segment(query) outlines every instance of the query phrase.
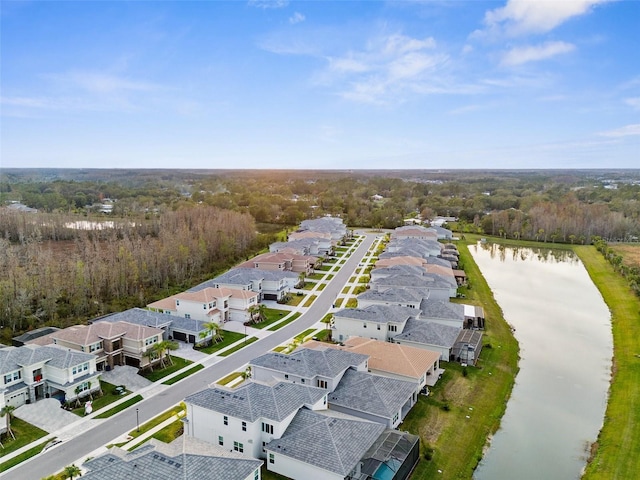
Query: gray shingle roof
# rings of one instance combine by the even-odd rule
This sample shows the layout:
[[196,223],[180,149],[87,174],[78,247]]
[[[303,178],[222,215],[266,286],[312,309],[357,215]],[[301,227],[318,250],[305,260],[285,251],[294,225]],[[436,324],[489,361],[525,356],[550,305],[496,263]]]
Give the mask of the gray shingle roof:
[[407,307],[387,305],[372,305],[364,308],[344,309],[335,312],[334,316],[359,320],[364,320],[379,323],[387,323],[391,322],[400,323],[406,322],[410,318],[414,316],[419,312],[415,309]]
[[439,319],[450,319],[464,321],[464,305],[438,300],[427,300],[422,301],[420,305],[421,317]]
[[95,355],[59,347],[53,345],[47,346],[28,345],[20,347],[8,347],[0,350],[0,375],[20,369],[22,367],[36,364],[41,362],[45,362],[49,365],[62,369],[64,369],[87,362],[96,357]]
[[139,308],[133,308],[125,311],[112,314],[102,317],[93,320],[93,323],[105,321],[112,322],[124,321],[129,323],[157,328],[161,328],[182,317],[174,316]]
[[450,284],[438,276],[433,274],[416,275],[410,274],[394,274],[381,278],[377,278],[370,282],[372,285],[379,286],[408,287],[415,288],[430,288],[449,289],[451,288]]
[[462,328],[426,321],[417,320],[412,318],[406,324],[402,333],[395,336],[394,340],[405,340],[430,345],[441,346],[447,348],[452,348]]
[[398,302],[409,303],[421,302],[424,298],[428,296],[428,292],[421,292],[415,289],[397,289],[390,289],[383,291],[368,290],[356,296],[358,300],[363,300],[398,303]]
[[198,285],[186,291],[196,292],[209,287],[214,287],[219,284],[234,285],[240,285],[245,286],[254,281],[268,280],[269,281],[279,281],[288,278],[298,278],[298,274],[292,272],[272,271],[253,268],[234,268],[221,275]]
[[385,427],[381,424],[359,420],[327,416],[307,409],[301,409],[296,415],[282,437],[271,441],[265,447],[268,451],[287,456],[325,470],[346,476],[353,470],[368,450],[384,431]]
[[352,366],[355,367],[361,364],[368,359],[367,355],[360,354],[331,349],[323,350],[315,350],[304,348],[300,348],[290,354],[275,353],[271,352],[258,357],[252,360],[250,364],[275,370],[280,372],[292,374],[307,378],[312,378],[316,376],[320,376],[332,378]]
[[393,266],[377,268],[373,269],[371,273],[372,276],[385,276],[399,274],[412,274],[423,275],[427,273],[424,267],[413,265],[395,265]]
[[250,382],[232,390],[217,388],[209,388],[185,397],[185,402],[205,408],[240,419],[253,422],[260,418],[264,418],[276,421],[280,421],[306,404],[312,404],[323,398],[327,391],[323,389],[285,382],[281,382],[274,385],[267,385],[255,382]]
[[390,419],[399,411],[416,390],[417,382],[406,381],[353,370],[348,370],[345,374],[335,390],[328,395],[329,406],[334,405]]
[[88,461],[82,465],[90,471],[83,475],[83,479],[92,480],[175,480],[179,478],[194,479],[206,479],[244,480],[263,464],[261,460],[246,458],[239,454],[232,454],[209,444],[205,447],[192,447],[197,441],[189,437],[181,437],[168,445],[152,439],[148,444],[142,446],[131,452],[127,452],[116,447],[111,449],[106,453]]

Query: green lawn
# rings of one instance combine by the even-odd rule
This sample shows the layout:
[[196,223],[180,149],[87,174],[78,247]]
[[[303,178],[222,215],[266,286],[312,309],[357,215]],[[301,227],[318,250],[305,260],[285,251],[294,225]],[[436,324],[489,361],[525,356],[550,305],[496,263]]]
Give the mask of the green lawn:
[[597,479],[626,479],[637,478],[640,469],[640,301],[631,291],[624,278],[615,272],[612,267],[593,246],[577,246],[573,248],[584,264],[590,276],[601,293],[612,314],[612,324],[614,345],[613,374],[604,424],[596,443],[592,448],[592,458],[587,467],[583,478],[588,480]]
[[185,371],[161,383],[164,385],[171,385],[204,368],[203,364],[197,364]]
[[[120,395],[113,392],[116,386],[101,380],[100,383],[103,394],[100,397],[93,393],[93,399],[92,403],[93,411],[96,411],[122,398],[126,394],[132,393],[128,390],[125,390],[125,394]],[[73,413],[79,416],[84,416],[85,412],[84,406],[72,409]],[[90,400],[90,397],[86,396],[83,400]]]
[[358,303],[356,298],[349,298],[346,303],[345,308],[357,308]]
[[98,415],[93,418],[99,419],[103,419],[108,418],[118,413],[139,402],[143,400],[143,397],[140,395],[135,395],[134,397],[130,398],[122,403]]
[[241,339],[245,337],[245,335],[237,332],[224,331],[224,337],[222,341],[203,348],[197,348],[197,350],[207,354],[213,354],[224,348],[225,348]]
[[216,382],[219,385],[226,385],[230,383],[234,380],[238,378],[243,376],[244,372],[232,372],[226,376]]
[[305,302],[303,306],[304,307],[309,307],[314,302],[317,297],[317,295],[311,295]]
[[220,356],[225,357],[237,351],[254,342],[258,340],[258,338],[256,337],[251,337],[249,338],[245,338],[245,341],[219,354]]
[[296,312],[298,313],[295,313],[285,320],[275,325],[274,325],[267,329],[269,331],[273,331],[277,330],[294,321],[301,316],[301,312]]
[[317,329],[314,328],[310,328],[306,330],[295,336],[294,339],[301,341],[303,341],[304,338],[309,335]]
[[262,329],[268,326],[277,321],[281,320],[290,311],[286,310],[274,309],[266,308],[264,311],[264,315],[265,319],[260,322],[251,325],[252,328]]
[[301,295],[295,294],[296,295],[291,295],[289,301],[286,302],[287,305],[292,306],[298,306],[302,301],[305,297],[305,295]]
[[180,370],[193,363],[192,361],[186,360],[180,357],[176,357],[172,356],[171,359],[173,364],[169,365],[168,359],[164,361],[168,364],[165,368],[157,368],[153,370],[145,370],[139,374],[144,377],[153,382],[155,382],[167,376]]
[[129,435],[134,438],[139,436],[152,429],[166,420],[170,418],[175,415],[180,414],[180,412],[184,412],[186,415],[186,406],[182,401],[181,403],[166,411],[140,426],[139,432],[137,428],[129,432]]
[[[11,428],[15,436],[15,440],[6,434],[3,434],[1,440],[4,448],[0,448],[0,458],[21,448],[47,435],[47,432],[16,417],[12,417],[11,422]],[[3,465],[0,467],[0,471],[10,467]],[[5,425],[6,420],[3,416],[1,420]]]
[[[6,471],[15,466],[40,453],[45,446],[51,441],[47,440],[34,447],[33,447],[22,453],[5,462],[0,464],[0,472]],[[2,449],[2,455],[5,455],[11,452],[6,452]],[[16,451],[15,447],[12,451]],[[3,445],[5,442],[3,439]]]

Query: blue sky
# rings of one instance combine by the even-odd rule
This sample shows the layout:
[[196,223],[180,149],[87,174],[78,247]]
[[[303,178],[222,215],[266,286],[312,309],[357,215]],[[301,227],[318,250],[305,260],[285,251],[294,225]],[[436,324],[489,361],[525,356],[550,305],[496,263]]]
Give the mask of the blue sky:
[[640,2],[588,0],[416,1],[201,1],[75,2],[5,0],[0,4],[1,50],[1,167],[401,169],[405,168],[640,168]]

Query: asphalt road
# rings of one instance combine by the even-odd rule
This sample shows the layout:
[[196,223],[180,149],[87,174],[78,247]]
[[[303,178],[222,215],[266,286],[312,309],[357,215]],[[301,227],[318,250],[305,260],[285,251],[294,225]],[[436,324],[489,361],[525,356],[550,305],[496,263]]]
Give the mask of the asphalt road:
[[227,357],[222,357],[220,361],[192,375],[154,396],[142,401],[102,423],[89,428],[91,424],[87,423],[87,430],[57,447],[34,457],[7,473],[3,473],[0,477],[24,480],[38,480],[60,470],[104,445],[135,428],[138,420],[136,410],[138,411],[140,425],[182,401],[188,395],[206,388],[211,383],[246,364],[252,359],[267,352],[318,322],[331,308],[333,303],[376,238],[376,234],[366,234],[365,239],[329,283],[303,315],[293,322],[265,338],[255,342]]

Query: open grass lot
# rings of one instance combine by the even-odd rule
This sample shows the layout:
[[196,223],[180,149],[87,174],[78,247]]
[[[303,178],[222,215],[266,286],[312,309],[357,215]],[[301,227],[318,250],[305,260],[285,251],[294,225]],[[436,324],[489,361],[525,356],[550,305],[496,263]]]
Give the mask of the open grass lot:
[[[513,386],[516,373],[519,348],[489,288],[472,258],[466,244],[459,242],[458,247],[468,276],[473,286],[467,296],[467,302],[484,306],[487,323],[483,350],[477,367],[467,367],[467,376],[463,376],[463,369],[460,365],[442,362],[446,372],[428,397],[421,397],[399,429],[420,435],[423,453],[411,480],[438,478],[443,479],[469,479],[482,456],[487,438],[497,430]],[[428,448],[434,449],[431,460],[424,459],[424,454]]]
[[612,267],[593,246],[579,246],[574,248],[603,297],[611,312],[614,344],[613,375],[604,424],[596,444],[592,450],[592,458],[585,471],[584,479],[624,479],[639,478],[640,473],[640,300],[631,292],[624,279],[614,271]]
[[630,267],[635,266],[640,266],[640,244],[617,244],[613,243],[608,245],[611,250],[618,254],[622,256],[623,260],[623,264]]
[[257,323],[252,324],[251,327],[259,329],[262,329],[283,318],[290,311],[277,309],[265,308],[263,314],[265,319]]

